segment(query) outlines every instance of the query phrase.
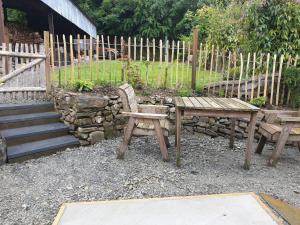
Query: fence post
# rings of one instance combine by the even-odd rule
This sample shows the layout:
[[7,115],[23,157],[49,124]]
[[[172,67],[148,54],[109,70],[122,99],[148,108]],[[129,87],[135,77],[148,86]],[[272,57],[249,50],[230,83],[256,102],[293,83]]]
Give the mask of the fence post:
[[46,58],[45,61],[45,69],[46,85],[46,94],[49,94],[51,89],[51,85],[50,70],[50,62],[49,47],[49,37],[50,39],[49,33],[48,31],[44,31],[44,45]]
[[192,81],[191,86],[192,90],[195,90],[196,88],[196,74],[197,70],[196,65],[198,56],[197,58],[197,54],[198,38],[198,29],[194,29],[193,34],[193,50],[192,67]]

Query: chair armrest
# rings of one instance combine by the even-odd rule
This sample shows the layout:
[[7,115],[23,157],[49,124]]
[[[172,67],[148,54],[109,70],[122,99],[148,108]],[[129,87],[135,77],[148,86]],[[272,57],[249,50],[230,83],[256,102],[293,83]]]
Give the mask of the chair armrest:
[[163,119],[167,118],[167,115],[166,114],[162,114],[148,113],[142,113],[126,112],[122,112],[122,115],[126,116],[131,117],[142,119]]
[[295,123],[299,124],[298,123],[300,124],[300,117],[294,117],[280,116],[279,114],[278,119],[281,121],[279,122],[286,123]]
[[168,106],[158,105],[138,105],[138,109],[140,113],[159,113],[164,114],[162,113],[167,113],[169,107]]

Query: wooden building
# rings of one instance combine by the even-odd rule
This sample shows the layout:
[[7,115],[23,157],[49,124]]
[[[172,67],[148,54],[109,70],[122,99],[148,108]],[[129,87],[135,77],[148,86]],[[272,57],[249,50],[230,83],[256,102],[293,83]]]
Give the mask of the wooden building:
[[5,25],[7,20],[7,14],[6,10],[9,8],[12,9],[16,9],[26,13],[27,17],[28,25],[33,31],[38,32],[42,34],[43,31],[48,30],[54,34],[74,34],[82,34],[91,35],[92,37],[96,37],[96,27],[91,21],[76,5],[72,0],[21,0],[0,0],[0,43],[7,42],[8,37],[7,37]]

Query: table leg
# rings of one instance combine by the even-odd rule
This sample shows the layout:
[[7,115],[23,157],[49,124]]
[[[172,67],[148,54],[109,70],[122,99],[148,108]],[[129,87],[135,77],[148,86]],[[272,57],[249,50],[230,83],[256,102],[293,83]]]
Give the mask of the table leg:
[[176,137],[175,141],[176,147],[176,163],[177,167],[180,167],[181,166],[181,162],[179,161],[181,161],[180,157],[181,149],[180,143],[181,135],[181,112],[182,114],[181,110],[177,109],[176,110]]
[[236,119],[234,118],[232,118],[231,121],[231,127],[230,136],[229,147],[232,148],[234,147],[235,130]]
[[252,112],[254,113],[251,113],[249,126],[248,129],[249,129],[248,132],[247,146],[245,159],[244,168],[244,169],[248,170],[250,169],[252,153],[253,149],[252,149],[254,138],[254,136],[256,124],[257,113],[256,112]]

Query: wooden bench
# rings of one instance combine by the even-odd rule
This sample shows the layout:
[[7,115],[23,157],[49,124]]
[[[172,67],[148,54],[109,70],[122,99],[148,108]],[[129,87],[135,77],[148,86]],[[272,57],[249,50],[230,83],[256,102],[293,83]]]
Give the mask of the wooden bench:
[[169,133],[169,121],[165,118],[167,118],[167,113],[168,107],[159,105],[138,105],[136,101],[135,96],[134,90],[129,84],[125,84],[119,87],[118,92],[122,100],[124,112],[122,112],[123,115],[129,117],[129,120],[124,132],[124,137],[121,145],[119,149],[117,159],[123,159],[132,135],[137,136],[141,136],[156,135],[158,139],[163,160],[168,161],[169,160],[167,148],[170,145],[168,137]]
[[285,145],[288,141],[293,142],[297,142],[299,150],[300,152],[300,111],[290,111],[268,110],[263,110],[264,115],[263,122],[258,131],[262,134],[257,147],[256,153],[261,154],[263,150],[265,144],[267,140],[276,141],[276,145],[269,160],[268,161],[268,165],[272,166],[276,166],[280,156],[283,151]]

